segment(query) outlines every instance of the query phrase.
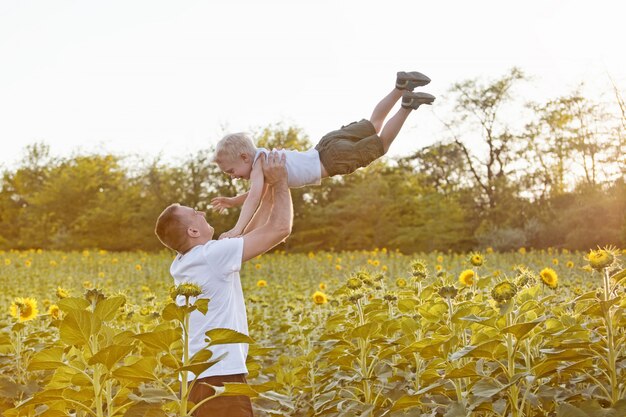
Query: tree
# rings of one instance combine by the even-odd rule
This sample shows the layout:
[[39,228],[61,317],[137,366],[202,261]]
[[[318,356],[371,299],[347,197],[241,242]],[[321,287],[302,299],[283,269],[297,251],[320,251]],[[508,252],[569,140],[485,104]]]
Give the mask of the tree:
[[[512,88],[517,82],[527,79],[521,70],[514,68],[507,74],[485,85],[474,79],[454,84],[450,90],[455,100],[454,108],[456,116],[450,122],[444,122],[452,136],[454,142],[461,150],[477,191],[477,203],[490,219],[497,223],[507,222],[507,211],[500,207],[511,195],[515,194],[515,173],[519,169],[516,145],[517,136],[512,134],[509,127],[500,118],[500,112],[504,106],[512,101]],[[478,134],[482,139],[486,155],[479,155],[468,145],[470,133]]]

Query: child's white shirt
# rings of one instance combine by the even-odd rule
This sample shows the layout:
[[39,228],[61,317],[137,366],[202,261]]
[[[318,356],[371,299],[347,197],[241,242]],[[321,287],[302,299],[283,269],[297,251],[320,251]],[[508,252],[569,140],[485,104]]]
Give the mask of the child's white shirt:
[[[321,181],[321,164],[318,151],[313,148],[303,152],[291,150],[277,150],[278,154],[286,154],[286,167],[288,178],[288,186],[291,188],[297,188],[309,185],[320,185]],[[264,148],[257,148],[254,159],[254,163],[261,154],[267,155],[270,151]]]

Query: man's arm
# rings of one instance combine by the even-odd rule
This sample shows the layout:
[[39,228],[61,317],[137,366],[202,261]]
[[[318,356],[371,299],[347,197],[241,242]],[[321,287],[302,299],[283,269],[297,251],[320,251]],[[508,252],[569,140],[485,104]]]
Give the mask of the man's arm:
[[263,162],[262,157],[257,160],[257,161],[253,167],[250,177],[251,186],[241,210],[240,215],[236,224],[232,229],[224,233],[220,237],[219,239],[239,236],[243,234],[244,230],[256,212],[261,201],[264,188],[264,176],[262,168]]
[[242,261],[246,261],[264,253],[286,239],[291,232],[293,217],[293,211],[291,195],[287,183],[287,175],[285,167],[285,156],[272,152],[263,164],[263,171],[266,182],[269,186],[267,193],[272,193],[273,203],[271,206],[271,212],[266,223],[243,236],[244,242]]

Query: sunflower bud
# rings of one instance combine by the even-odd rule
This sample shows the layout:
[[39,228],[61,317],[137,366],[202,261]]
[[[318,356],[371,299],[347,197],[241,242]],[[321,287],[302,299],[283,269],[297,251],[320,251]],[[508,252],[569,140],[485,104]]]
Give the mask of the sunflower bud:
[[507,301],[515,296],[517,292],[517,287],[511,282],[507,281],[503,281],[495,286],[494,287],[491,292],[493,299],[499,303],[503,303]]
[[443,286],[438,290],[438,294],[443,298],[447,299],[451,299],[455,298],[458,292],[458,291],[455,287],[451,286]]
[[356,277],[352,277],[348,279],[347,284],[346,284],[349,289],[355,290],[361,287],[362,285],[362,283],[360,279]]
[[197,284],[189,283],[183,283],[175,288],[175,294],[185,296],[186,298],[199,296],[202,292],[201,288]]
[[611,249],[605,248],[606,249],[591,250],[587,257],[590,265],[594,270],[600,271],[611,266],[614,262],[616,257]]

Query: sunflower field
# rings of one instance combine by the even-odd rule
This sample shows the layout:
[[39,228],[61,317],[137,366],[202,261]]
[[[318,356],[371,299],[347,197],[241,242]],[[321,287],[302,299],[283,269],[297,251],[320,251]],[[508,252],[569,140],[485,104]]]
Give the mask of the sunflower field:
[[[626,416],[626,270],[622,269],[626,252],[608,246],[584,253],[561,250],[524,250],[500,254],[488,248],[480,254],[433,253],[410,256],[386,249],[359,252],[291,254],[279,251],[246,262],[241,273],[248,312],[249,337],[224,328],[207,331],[207,346],[228,343],[250,343],[248,384],[227,384],[215,394],[252,396],[256,416],[434,416],[451,417],[478,416]],[[112,253],[100,250],[69,252],[32,250],[0,252],[0,410],[3,416],[95,416],[190,416],[197,405],[187,401],[187,371],[198,373],[217,362],[208,349],[190,357],[184,343],[189,313],[197,309],[206,313],[210,300],[198,299],[192,284],[173,288],[169,271],[172,253]],[[178,307],[172,299],[183,294],[188,303]]]

